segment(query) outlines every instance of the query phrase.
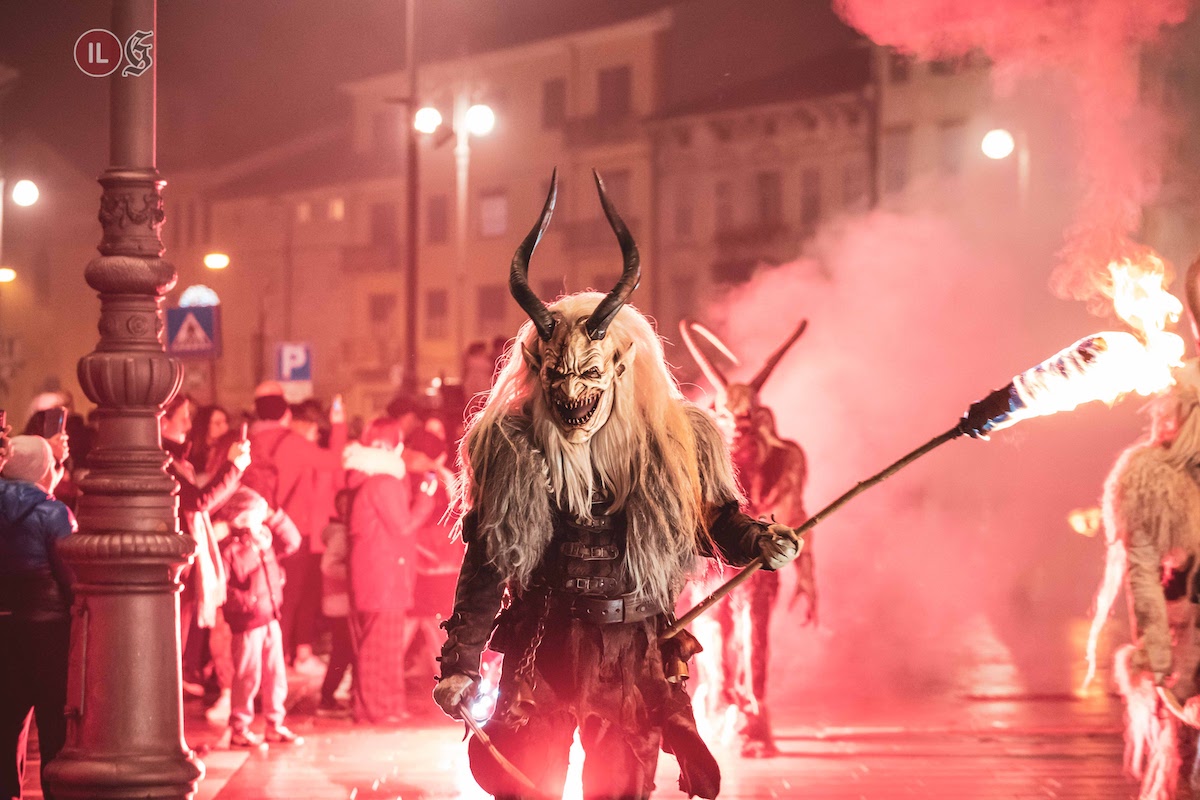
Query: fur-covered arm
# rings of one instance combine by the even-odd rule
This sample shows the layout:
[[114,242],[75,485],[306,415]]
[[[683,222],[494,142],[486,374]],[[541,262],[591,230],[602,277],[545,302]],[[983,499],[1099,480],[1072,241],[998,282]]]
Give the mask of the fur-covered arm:
[[719,558],[732,566],[744,566],[760,554],[758,539],[767,534],[768,525],[758,521],[742,511],[735,500],[720,506],[709,509],[708,516],[709,537],[718,552],[712,552],[712,548],[702,543],[701,552],[704,556]]
[[1160,573],[1162,558],[1153,545],[1146,542],[1135,544],[1131,543],[1128,549],[1128,575],[1131,611],[1138,641],[1145,658],[1145,666],[1159,679],[1171,673],[1173,660],[1166,601],[1163,593]]
[[441,678],[460,673],[478,680],[481,655],[490,637],[503,595],[504,583],[499,572],[489,559],[486,544],[478,535],[476,512],[470,512],[463,521],[462,536],[467,545],[457,584],[453,615],[441,625],[447,632],[447,639],[441,650]]

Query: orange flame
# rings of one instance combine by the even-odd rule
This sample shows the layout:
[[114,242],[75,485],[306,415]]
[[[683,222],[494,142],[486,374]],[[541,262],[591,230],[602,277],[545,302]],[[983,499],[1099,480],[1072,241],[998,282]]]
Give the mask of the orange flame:
[[1111,404],[1124,395],[1133,392],[1147,397],[1174,385],[1174,369],[1182,366],[1185,344],[1182,338],[1166,330],[1167,326],[1177,321],[1182,313],[1182,303],[1163,288],[1166,271],[1164,263],[1156,256],[1148,254],[1137,263],[1127,259],[1110,263],[1111,286],[1107,290],[1116,312],[1136,333],[1107,331],[1087,337],[1051,359],[1014,378],[1015,389],[1024,406],[1009,419],[1007,425],[1022,419],[1071,410],[1085,402],[1098,400]]

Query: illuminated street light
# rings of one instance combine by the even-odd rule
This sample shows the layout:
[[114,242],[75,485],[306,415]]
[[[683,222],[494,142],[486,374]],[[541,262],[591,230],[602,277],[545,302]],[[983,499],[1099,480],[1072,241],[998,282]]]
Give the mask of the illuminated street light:
[[488,106],[484,104],[474,104],[467,109],[465,116],[466,127],[471,134],[477,136],[486,136],[493,130],[496,120],[494,111]]
[[414,116],[414,129],[423,134],[432,134],[440,127],[443,121],[441,113],[435,108],[430,106],[426,106],[419,109]]
[[16,182],[13,188],[11,196],[14,203],[24,207],[30,206],[37,202],[39,195],[39,191],[34,181],[23,179]]
[[230,263],[230,258],[227,254],[221,253],[209,253],[204,256],[203,261],[206,268],[213,270],[222,270],[228,267]]
[[1013,153],[1016,144],[1013,134],[1003,129],[993,129],[985,134],[981,142],[981,149],[984,155],[990,159],[999,160],[1006,158]]
[[16,278],[16,273],[14,269],[6,267],[0,268],[0,283],[8,283],[13,282]]

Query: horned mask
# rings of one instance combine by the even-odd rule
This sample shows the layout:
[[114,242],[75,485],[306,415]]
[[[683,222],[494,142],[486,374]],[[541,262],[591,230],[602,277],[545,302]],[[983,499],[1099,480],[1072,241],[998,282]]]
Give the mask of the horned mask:
[[621,248],[623,259],[623,273],[614,288],[603,298],[590,315],[570,323],[559,313],[552,311],[528,285],[529,260],[548,225],[554,209],[557,191],[557,174],[555,170],[540,219],[523,241],[513,258],[510,274],[510,292],[531,319],[539,337],[534,348],[524,348],[523,355],[530,368],[538,373],[545,399],[555,423],[565,439],[574,444],[586,443],[607,422],[612,412],[615,395],[615,383],[623,378],[633,353],[631,346],[621,351],[616,342],[606,336],[610,324],[636,288],[640,279],[639,255],[636,243],[608,197],[601,177],[593,171],[602,208]]
[[791,335],[772,354],[748,383],[733,383],[716,364],[706,356],[694,336],[699,336],[706,340],[736,366],[740,360],[717,336],[701,324],[685,319],[680,322],[681,338],[701,370],[716,392],[714,411],[721,426],[734,441],[752,432],[760,432],[774,437],[774,418],[760,402],[760,391],[789,349],[805,332],[808,322],[804,319]]

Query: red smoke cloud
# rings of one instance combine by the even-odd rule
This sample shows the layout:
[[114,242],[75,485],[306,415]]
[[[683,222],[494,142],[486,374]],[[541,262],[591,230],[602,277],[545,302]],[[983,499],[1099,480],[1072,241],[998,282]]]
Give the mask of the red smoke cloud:
[[1107,279],[1106,266],[1112,259],[1136,256],[1141,248],[1129,238],[1139,225],[1141,207],[1157,191],[1161,124],[1152,110],[1139,105],[1139,47],[1154,40],[1164,26],[1182,23],[1188,14],[1189,0],[837,0],[835,6],[843,18],[877,43],[925,58],[952,57],[979,49],[994,61],[998,89],[1010,88],[1016,79],[1051,70],[1067,73],[1074,83],[1074,112],[1079,126],[1078,152],[1085,191],[1074,225],[1069,229],[1053,284],[1061,296],[1090,300]]

